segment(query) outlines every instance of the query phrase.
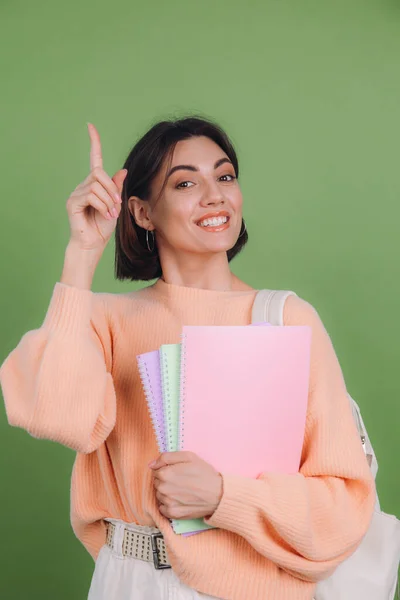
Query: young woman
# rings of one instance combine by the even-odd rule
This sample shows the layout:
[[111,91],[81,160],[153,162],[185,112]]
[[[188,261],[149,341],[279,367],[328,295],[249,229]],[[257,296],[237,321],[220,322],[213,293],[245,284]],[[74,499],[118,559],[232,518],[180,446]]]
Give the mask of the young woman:
[[[157,123],[132,149],[122,169],[110,178],[103,169],[99,134],[89,123],[91,143],[90,173],[66,201],[71,233],[61,278],[56,283],[43,325],[25,334],[3,363],[0,374],[9,424],[26,429],[34,437],[52,439],[77,451],[72,478],[72,529],[96,561],[89,600],[129,600],[214,597],[232,600],[311,600],[317,582],[329,576],[359,545],[371,520],[376,492],[352,416],[342,373],[329,337],[314,307],[295,295],[286,299],[284,325],[311,325],[313,335],[308,412],[300,472],[295,475],[264,473],[256,480],[220,473],[193,453],[175,452],[159,455],[137,368],[136,355],[179,341],[182,324],[249,325],[256,290],[231,273],[230,261],[247,243],[236,153],[226,134],[217,125],[197,117]],[[91,284],[96,267],[115,229],[117,278],[157,282],[123,294],[92,293]],[[203,518],[216,528],[190,537],[177,536],[168,519]]]

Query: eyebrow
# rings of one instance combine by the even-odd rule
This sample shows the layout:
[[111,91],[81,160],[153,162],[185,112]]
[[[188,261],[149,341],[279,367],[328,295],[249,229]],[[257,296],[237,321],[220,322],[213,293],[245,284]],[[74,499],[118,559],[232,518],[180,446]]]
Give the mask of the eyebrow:
[[[177,165],[173,167],[172,167],[168,173],[167,178],[168,179],[175,171],[182,170],[188,170],[194,172],[196,172],[200,170],[196,167],[192,165]],[[222,159],[217,160],[215,164],[214,165],[214,170],[215,170],[220,166],[223,164],[228,163],[232,165],[233,166],[231,161],[226,157],[220,158]]]

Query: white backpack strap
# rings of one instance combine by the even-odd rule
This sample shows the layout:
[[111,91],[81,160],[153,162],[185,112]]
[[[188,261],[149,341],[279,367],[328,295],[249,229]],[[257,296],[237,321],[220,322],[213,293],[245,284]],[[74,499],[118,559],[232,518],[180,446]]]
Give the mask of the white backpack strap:
[[348,392],[348,397],[350,402],[353,415],[355,421],[357,426],[364,451],[366,457],[374,478],[376,478],[377,473],[378,469],[378,464],[376,456],[371,443],[363,420],[360,409],[358,405]]
[[283,319],[284,307],[287,297],[291,295],[296,295],[294,292],[285,290],[265,290],[267,289],[258,291],[253,304],[252,315],[252,323],[267,322],[273,325],[283,325]]

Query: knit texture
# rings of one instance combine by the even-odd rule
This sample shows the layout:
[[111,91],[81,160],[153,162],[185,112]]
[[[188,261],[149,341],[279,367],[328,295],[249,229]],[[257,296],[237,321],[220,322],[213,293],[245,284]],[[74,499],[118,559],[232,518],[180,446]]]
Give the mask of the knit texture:
[[315,309],[307,301],[295,296],[288,297],[284,313],[284,325],[311,325],[312,335],[309,402],[300,472],[295,475],[263,473],[257,480],[223,473],[223,495],[217,510],[207,521],[218,528],[188,537],[175,535],[168,520],[158,512],[149,462],[158,456],[157,445],[139,375],[136,356],[165,344],[179,342],[183,325],[249,325],[256,290],[215,291],[168,284],[159,279],[154,285],[123,294],[96,293],[56,282],[42,326],[26,333],[0,367],[0,379],[9,425],[25,428],[33,437],[54,440],[77,451],[71,482],[71,522],[76,535],[95,560],[105,541],[105,517],[158,527],[164,535],[172,567],[182,581],[201,592],[229,600],[311,600],[316,582],[329,576],[339,564],[355,551],[367,530],[374,509],[375,487],[354,423],[342,373],[330,339]]

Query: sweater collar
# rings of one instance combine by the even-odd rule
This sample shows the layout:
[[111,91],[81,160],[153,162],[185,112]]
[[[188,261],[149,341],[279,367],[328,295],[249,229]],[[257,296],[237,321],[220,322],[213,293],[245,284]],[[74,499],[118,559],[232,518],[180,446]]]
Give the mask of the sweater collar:
[[254,295],[258,291],[254,289],[219,290],[200,288],[173,284],[165,282],[163,279],[159,278],[150,288],[156,293],[173,299],[188,300],[204,299],[204,301],[227,298],[233,298]]

